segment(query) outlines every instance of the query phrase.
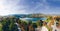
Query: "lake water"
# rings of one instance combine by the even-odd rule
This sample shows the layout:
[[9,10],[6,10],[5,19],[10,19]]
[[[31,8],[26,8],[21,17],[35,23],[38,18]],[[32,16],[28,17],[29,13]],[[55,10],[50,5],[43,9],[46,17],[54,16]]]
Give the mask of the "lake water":
[[48,18],[20,18],[20,19],[29,21],[33,21],[42,20],[46,20]]

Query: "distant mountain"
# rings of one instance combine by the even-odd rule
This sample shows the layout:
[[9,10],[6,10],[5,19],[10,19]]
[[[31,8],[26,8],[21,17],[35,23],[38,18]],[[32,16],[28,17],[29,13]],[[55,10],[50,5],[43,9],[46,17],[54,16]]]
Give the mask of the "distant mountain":
[[14,16],[18,18],[26,18],[26,17],[30,18],[41,17],[52,16],[58,16],[60,15],[52,14],[12,14],[7,16]]
[[24,14],[13,14],[12,16],[23,18],[24,18],[28,15]]
[[45,14],[12,14],[8,16],[13,16],[23,18],[29,17],[28,18],[36,17],[40,17],[41,15],[41,17]]

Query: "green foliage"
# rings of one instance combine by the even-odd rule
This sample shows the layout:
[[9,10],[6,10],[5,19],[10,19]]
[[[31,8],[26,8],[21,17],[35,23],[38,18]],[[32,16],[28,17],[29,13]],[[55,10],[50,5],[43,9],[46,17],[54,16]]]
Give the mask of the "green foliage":
[[2,23],[0,21],[0,31],[2,31]]
[[11,18],[6,18],[8,19],[4,18],[0,24],[0,31],[3,31],[1,30],[6,31],[18,31],[18,29],[15,23],[15,20]]
[[[0,22],[0,31],[18,31],[18,28],[16,24],[15,25],[16,19],[15,21],[16,17],[15,19],[13,18],[5,18],[1,21],[3,22]],[[33,21],[28,21],[30,22],[18,20],[17,21],[21,26],[21,24],[24,25],[25,31],[27,28],[27,26],[32,24],[35,29],[37,26],[43,26],[41,25],[42,23],[41,22],[33,23],[31,22]],[[49,22],[51,18],[51,17],[47,19],[46,22]]]

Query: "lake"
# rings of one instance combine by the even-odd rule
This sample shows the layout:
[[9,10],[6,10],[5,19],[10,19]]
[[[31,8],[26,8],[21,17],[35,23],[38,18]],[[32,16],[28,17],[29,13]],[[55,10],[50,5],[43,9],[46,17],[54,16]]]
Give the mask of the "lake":
[[48,18],[19,18],[22,20],[33,21],[42,20],[46,20]]

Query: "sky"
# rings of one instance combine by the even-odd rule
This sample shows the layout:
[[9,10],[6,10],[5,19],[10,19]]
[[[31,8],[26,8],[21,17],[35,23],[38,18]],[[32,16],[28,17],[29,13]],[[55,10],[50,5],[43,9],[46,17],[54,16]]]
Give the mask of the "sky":
[[0,0],[0,15],[1,15],[5,16],[3,15],[16,14],[26,14],[37,13],[50,14],[60,14],[60,0]]

